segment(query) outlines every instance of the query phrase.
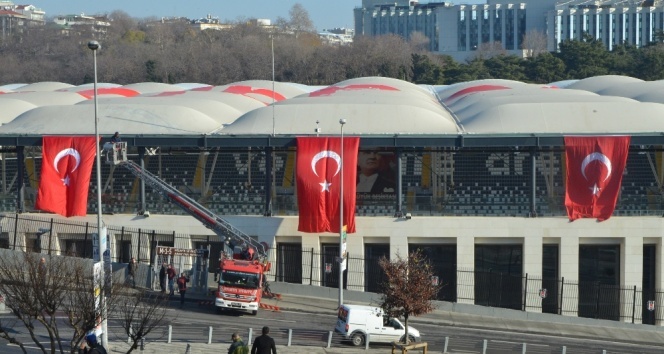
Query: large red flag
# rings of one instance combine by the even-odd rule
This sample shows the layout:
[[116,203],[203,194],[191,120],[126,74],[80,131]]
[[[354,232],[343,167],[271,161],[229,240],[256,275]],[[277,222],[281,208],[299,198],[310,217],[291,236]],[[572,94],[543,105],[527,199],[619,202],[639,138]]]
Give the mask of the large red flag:
[[297,167],[296,171],[299,215],[299,223],[298,230],[304,232],[340,232],[340,216],[341,168],[343,163],[343,207],[344,225],[347,225],[347,233],[355,233],[355,215],[357,160],[359,144],[359,137],[343,137],[343,160],[341,148],[341,138],[331,137],[297,137]]
[[618,196],[629,149],[630,136],[612,136],[610,137],[565,137],[566,163],[567,176],[566,181],[566,196],[565,203],[570,221],[580,218],[596,218],[600,221],[608,219],[614,211]]
[[40,183],[35,208],[39,210],[47,211],[66,216],[82,216],[87,214],[87,204],[90,178],[97,145],[94,137],[73,137],[43,136],[43,142],[42,163]]

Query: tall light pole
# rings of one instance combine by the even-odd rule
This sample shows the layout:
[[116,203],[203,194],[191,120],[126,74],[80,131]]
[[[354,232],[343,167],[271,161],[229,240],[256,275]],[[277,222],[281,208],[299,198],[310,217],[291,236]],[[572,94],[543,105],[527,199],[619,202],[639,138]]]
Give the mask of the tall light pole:
[[340,141],[341,148],[340,149],[341,164],[340,173],[341,176],[340,181],[340,199],[339,203],[340,217],[339,234],[340,238],[339,245],[339,255],[340,253],[339,262],[339,306],[343,306],[343,273],[345,269],[345,257],[344,222],[344,150],[344,140],[343,129],[347,119],[341,118],[339,122],[341,130]]
[[101,165],[100,150],[100,143],[98,127],[98,102],[97,79],[97,66],[96,51],[102,47],[97,41],[90,41],[87,45],[89,49],[93,51],[94,86],[93,85],[94,95],[94,123],[96,147],[96,177],[97,199],[97,229],[99,249],[99,257],[102,264],[100,275],[101,282],[100,289],[100,300],[102,327],[102,345],[108,350],[107,317],[107,313],[105,295],[105,270],[103,264],[103,260],[104,256],[102,251],[106,248],[106,244],[101,244],[106,242],[106,238],[103,234],[102,219]]

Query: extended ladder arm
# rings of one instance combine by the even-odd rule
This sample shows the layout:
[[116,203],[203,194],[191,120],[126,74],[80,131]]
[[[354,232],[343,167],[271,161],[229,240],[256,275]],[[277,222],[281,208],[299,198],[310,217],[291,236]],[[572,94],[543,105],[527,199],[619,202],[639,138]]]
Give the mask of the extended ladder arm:
[[134,162],[127,159],[126,150],[126,142],[121,142],[117,143],[108,143],[104,146],[104,150],[107,154],[107,163],[122,166],[126,168],[135,176],[142,179],[145,183],[201,222],[221,237],[223,242],[228,237],[234,244],[250,246],[256,250],[261,261],[267,261],[267,251],[264,245],[247,235],[194,200],[176,188],[163,181],[158,177],[144,169]]

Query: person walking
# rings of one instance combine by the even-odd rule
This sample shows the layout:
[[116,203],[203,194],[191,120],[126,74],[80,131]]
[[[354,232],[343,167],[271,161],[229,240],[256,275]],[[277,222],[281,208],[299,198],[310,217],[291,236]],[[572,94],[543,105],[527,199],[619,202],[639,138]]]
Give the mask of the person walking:
[[137,269],[137,263],[134,257],[133,256],[128,264],[128,278],[130,285],[131,283],[132,288],[135,288],[136,284],[135,278]]
[[168,267],[166,262],[164,262],[159,272],[159,280],[160,284],[161,292],[164,293],[166,292],[166,288],[167,272]]
[[276,346],[273,338],[268,335],[270,330],[268,326],[264,326],[262,329],[262,335],[257,337],[254,341],[251,350],[251,354],[277,354]]
[[174,295],[174,283],[176,279],[177,274],[175,270],[171,264],[169,264],[166,271],[168,279],[168,285],[170,297]]
[[228,350],[228,354],[248,354],[248,347],[246,346],[237,332],[236,332],[232,334],[232,343]]
[[180,295],[180,307],[182,308],[184,307],[184,303],[185,295],[187,288],[187,283],[190,279],[188,278],[184,272],[183,272],[179,278],[177,280],[178,288]]

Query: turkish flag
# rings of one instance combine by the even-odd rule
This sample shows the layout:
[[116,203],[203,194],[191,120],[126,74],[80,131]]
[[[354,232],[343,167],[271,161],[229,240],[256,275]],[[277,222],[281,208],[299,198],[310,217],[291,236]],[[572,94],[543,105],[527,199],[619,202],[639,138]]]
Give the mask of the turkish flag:
[[83,216],[87,214],[87,204],[90,178],[97,147],[95,137],[77,137],[43,136],[42,165],[40,183],[35,208],[39,210],[47,211],[66,216]]
[[614,211],[620,189],[629,149],[630,136],[611,136],[609,137],[565,137],[566,165],[567,176],[566,181],[566,192],[565,205],[567,209],[568,216],[571,221],[581,218],[596,218],[600,221],[608,219]]
[[333,137],[297,137],[297,159],[296,172],[299,214],[299,223],[298,230],[302,232],[340,232],[340,197],[342,184],[341,180],[343,175],[343,217],[348,233],[355,233],[355,216],[357,159],[359,144],[359,137],[343,137],[343,153],[341,147],[341,138]]

